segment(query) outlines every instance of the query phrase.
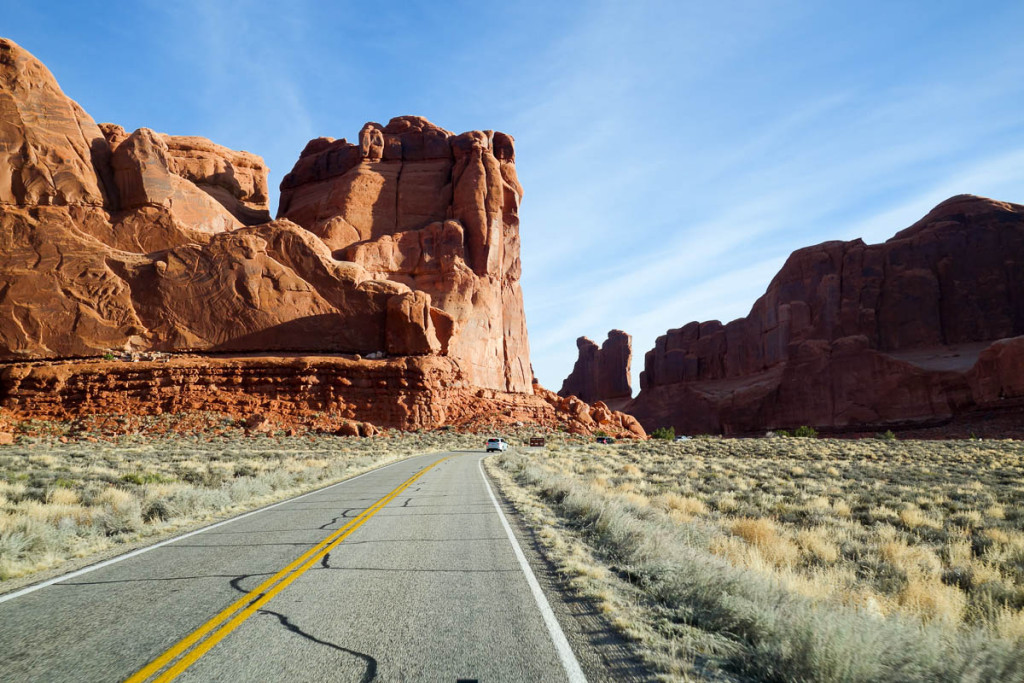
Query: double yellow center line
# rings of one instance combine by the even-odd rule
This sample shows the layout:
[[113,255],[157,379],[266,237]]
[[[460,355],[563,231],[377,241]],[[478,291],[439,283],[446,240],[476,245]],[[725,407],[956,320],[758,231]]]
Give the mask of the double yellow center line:
[[393,499],[433,467],[446,460],[448,456],[432,463],[415,474],[356,517],[234,603],[194,631],[126,680],[126,683],[138,683],[151,680],[155,682],[170,681],[190,666],[275,596],[308,570],[314,566],[327,554]]

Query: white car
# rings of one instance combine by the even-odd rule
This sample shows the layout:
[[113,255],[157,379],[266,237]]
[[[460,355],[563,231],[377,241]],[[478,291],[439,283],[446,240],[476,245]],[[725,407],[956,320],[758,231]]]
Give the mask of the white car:
[[507,450],[508,446],[507,442],[502,438],[489,438],[486,443],[486,450],[488,453],[497,451],[498,452],[503,452]]
[[674,442],[678,443],[687,441],[691,440],[691,437],[683,435],[680,435],[675,437]]

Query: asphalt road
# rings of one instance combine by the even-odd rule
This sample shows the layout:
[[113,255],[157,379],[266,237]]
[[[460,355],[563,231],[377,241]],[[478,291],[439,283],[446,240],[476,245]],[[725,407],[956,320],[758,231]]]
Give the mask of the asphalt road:
[[553,681],[582,680],[578,666],[543,598],[539,600],[528,573],[479,467],[482,453],[449,453],[419,456],[25,594],[0,602],[0,681],[107,681],[128,679],[167,652],[165,665],[154,665],[152,681],[166,675],[180,681]]

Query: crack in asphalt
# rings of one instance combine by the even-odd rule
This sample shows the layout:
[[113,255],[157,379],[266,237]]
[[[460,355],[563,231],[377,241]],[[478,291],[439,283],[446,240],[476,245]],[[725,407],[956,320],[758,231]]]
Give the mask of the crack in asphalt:
[[361,510],[365,508],[346,508],[341,515],[335,517],[330,521],[318,527],[321,530],[325,529],[335,524],[337,524],[340,519],[348,519],[351,512],[355,510]]
[[[304,631],[288,619],[285,615],[265,608],[256,611],[261,614],[275,616],[286,630],[312,642],[325,646],[356,657],[365,662],[366,669],[359,683],[369,683],[375,679],[377,674],[378,663],[376,659],[370,655],[350,649],[328,641],[320,639]],[[249,593],[239,584],[246,579],[258,575],[252,574],[237,575],[229,582],[232,588],[244,594]],[[326,568],[331,568],[327,565],[331,553],[327,553],[320,563]]]
[[337,523],[340,518],[342,518],[342,516],[335,516],[331,521],[320,526],[319,529],[323,530],[324,529],[328,527]]
[[405,501],[401,507],[408,507],[409,503],[411,502],[412,498],[410,497]]
[[377,674],[378,663],[375,658],[367,654],[343,647],[334,643],[317,638],[311,634],[307,633],[294,624],[285,615],[266,609],[260,609],[259,613],[277,617],[281,625],[287,630],[315,643],[323,645],[354,656],[366,662],[366,669],[359,683],[369,683],[375,679]]

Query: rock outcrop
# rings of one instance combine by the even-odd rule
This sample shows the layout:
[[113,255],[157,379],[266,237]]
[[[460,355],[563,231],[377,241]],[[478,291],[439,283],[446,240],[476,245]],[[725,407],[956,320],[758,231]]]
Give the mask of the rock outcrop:
[[620,330],[611,330],[601,347],[587,337],[577,338],[578,357],[572,372],[564,381],[558,395],[564,397],[575,396],[588,403],[600,401],[610,406],[621,407],[632,398],[631,375],[631,336]]
[[[0,406],[18,417],[61,416],[104,411],[142,413],[185,410],[245,411],[256,408],[290,414],[326,410],[339,416],[403,428],[424,428],[501,416],[509,421],[534,420],[580,431],[603,421],[623,435],[643,432],[628,416],[582,413],[534,395],[519,280],[518,207],[522,192],[515,174],[512,138],[486,130],[454,135],[416,116],[393,119],[386,127],[367,123],[358,145],[324,139],[311,141],[283,185],[282,218],[269,221],[266,167],[258,156],[221,147],[203,138],[164,135],[145,128],[130,133],[112,123],[99,126],[61,91],[49,70],[13,42],[0,38],[0,360],[7,362],[0,383]],[[97,361],[111,353],[134,361]],[[137,362],[139,358],[171,353],[173,357]]]
[[1021,395],[1024,366],[1017,363],[1024,327],[1024,206],[970,196],[956,196],[940,204],[923,219],[880,245],[866,245],[862,241],[828,242],[794,252],[747,317],[722,325],[719,321],[694,322],[658,338],[655,348],[646,354],[640,395],[626,408],[648,427],[673,425],[680,432],[758,433],[767,429],[808,425],[833,430],[943,422],[964,411]]
[[470,386],[456,361],[438,355],[377,359],[332,355],[263,354],[241,357],[144,354],[133,359],[43,362],[8,364],[0,370],[0,404],[4,417],[65,419],[99,415],[220,414],[242,419],[268,415],[285,424],[292,422],[353,427],[352,421],[384,427],[411,430],[446,426],[486,432],[527,424],[587,435],[598,429],[618,438],[645,438],[645,433],[633,417],[608,410],[603,404],[588,406],[575,398],[562,399],[538,386],[534,394],[503,392]]
[[429,296],[354,263],[337,261],[321,240],[290,221],[267,222],[266,166],[256,155],[228,150],[202,138],[166,136],[144,128],[129,134],[116,125],[97,126],[82,109],[63,94],[46,68],[14,43],[2,39],[0,49],[1,150],[8,150],[0,166],[9,172],[0,181],[0,245],[0,358],[62,358],[103,354],[111,350],[187,352],[191,351],[290,350],[405,355],[438,354],[449,339],[434,332],[434,319],[451,335],[454,331],[441,310],[432,315]]
[[532,378],[519,277],[520,273],[518,206],[523,193],[515,171],[513,138],[500,132],[476,131],[455,135],[420,117],[405,116],[393,119],[385,126],[370,122],[363,127],[358,144],[323,137],[310,142],[283,182],[279,214],[317,234],[339,258],[360,264],[375,277],[391,279],[428,294],[432,305],[449,316],[455,325],[447,352],[461,361],[475,385],[504,391],[531,392]]
[[84,110],[63,94],[49,70],[31,55],[11,41],[0,38],[0,142],[0,205],[109,206],[112,183],[109,168],[110,150],[100,129]]

